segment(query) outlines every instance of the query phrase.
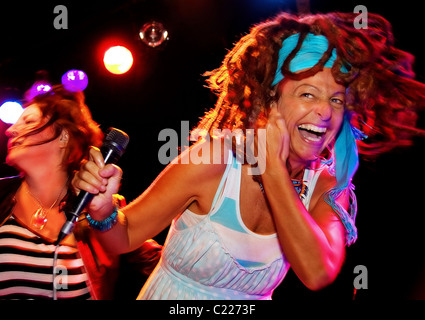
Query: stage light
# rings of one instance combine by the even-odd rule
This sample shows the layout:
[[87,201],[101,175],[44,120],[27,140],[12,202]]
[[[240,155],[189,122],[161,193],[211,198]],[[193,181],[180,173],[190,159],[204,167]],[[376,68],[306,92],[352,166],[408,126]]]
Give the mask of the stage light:
[[48,82],[44,81],[36,81],[27,92],[26,97],[28,100],[32,100],[37,95],[45,93],[51,90],[51,86]]
[[73,92],[80,91],[84,91],[86,88],[88,84],[88,78],[85,72],[84,72],[80,70],[70,70],[63,74],[63,75],[61,79],[61,82],[67,90]]
[[23,111],[23,109],[20,103],[13,101],[5,101],[0,107],[0,118],[4,123],[13,124],[18,120]]
[[146,44],[151,47],[156,47],[164,43],[165,40],[168,40],[168,32],[165,28],[162,23],[154,21],[152,21],[143,25],[139,32],[139,36],[142,41]]
[[122,74],[127,72],[131,67],[133,63],[133,58],[131,52],[126,48],[122,46],[115,46],[108,49],[105,53],[103,61],[105,66],[108,71],[114,74]]

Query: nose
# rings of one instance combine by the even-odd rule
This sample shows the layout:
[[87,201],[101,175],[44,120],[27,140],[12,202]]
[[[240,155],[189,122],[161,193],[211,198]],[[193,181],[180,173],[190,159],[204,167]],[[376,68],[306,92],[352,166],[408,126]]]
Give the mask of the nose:
[[322,121],[329,121],[332,117],[332,107],[329,101],[322,101],[316,105],[316,112]]
[[6,136],[10,138],[12,137],[16,137],[18,134],[17,129],[15,124],[12,125],[8,128],[7,128],[5,132]]

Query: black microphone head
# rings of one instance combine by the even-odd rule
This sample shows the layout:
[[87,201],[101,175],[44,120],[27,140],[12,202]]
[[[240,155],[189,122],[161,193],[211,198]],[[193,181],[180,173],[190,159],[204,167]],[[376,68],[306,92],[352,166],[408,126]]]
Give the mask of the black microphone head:
[[114,158],[117,157],[121,157],[125,150],[129,142],[129,137],[126,133],[121,130],[115,128],[111,128],[110,127],[109,132],[105,138],[101,149],[108,150],[113,150],[115,155],[114,154]]

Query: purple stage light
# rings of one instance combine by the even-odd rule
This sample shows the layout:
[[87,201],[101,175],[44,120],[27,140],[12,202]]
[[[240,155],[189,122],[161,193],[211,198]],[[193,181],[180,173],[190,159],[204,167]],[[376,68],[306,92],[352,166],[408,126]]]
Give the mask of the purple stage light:
[[68,90],[72,92],[81,91],[85,90],[88,84],[88,78],[85,72],[84,72],[80,70],[69,70],[62,76],[61,81],[65,88]]
[[26,96],[26,97],[28,100],[32,100],[37,95],[45,93],[51,90],[51,85],[48,83],[44,81],[36,81],[29,90]]

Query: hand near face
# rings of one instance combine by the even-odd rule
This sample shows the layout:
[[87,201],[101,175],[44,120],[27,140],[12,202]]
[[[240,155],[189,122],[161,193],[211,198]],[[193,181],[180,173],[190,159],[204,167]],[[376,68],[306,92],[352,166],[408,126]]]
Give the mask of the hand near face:
[[289,153],[289,134],[284,120],[279,112],[278,112],[276,107],[271,107],[271,109],[265,129],[259,129],[267,131],[266,133],[258,136],[258,145],[259,163],[262,173],[270,166],[272,167],[276,165],[286,166]]
[[278,108],[272,107],[266,127],[267,133],[267,155],[271,157],[279,158],[284,165],[288,159],[289,151],[289,135],[287,127],[285,122],[281,114],[276,110]]

